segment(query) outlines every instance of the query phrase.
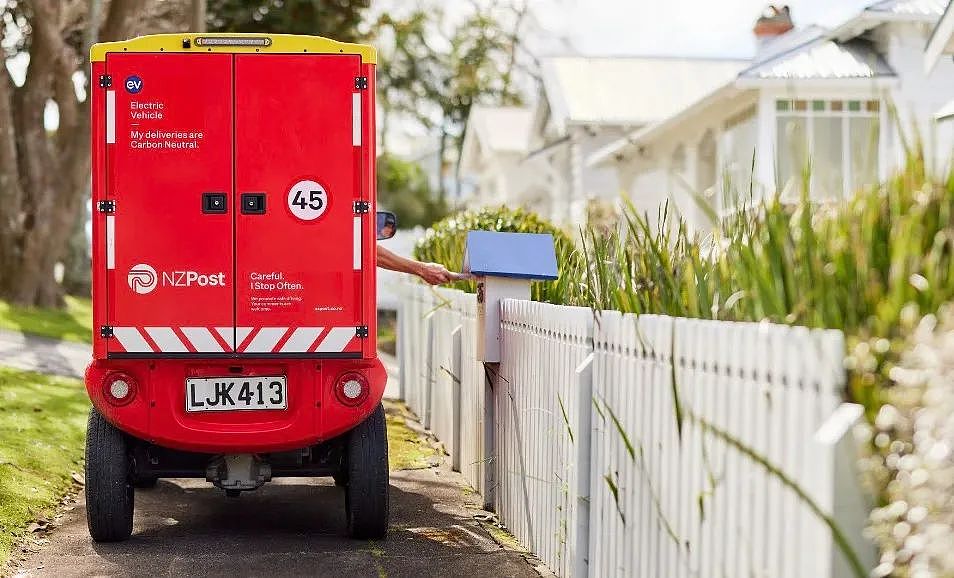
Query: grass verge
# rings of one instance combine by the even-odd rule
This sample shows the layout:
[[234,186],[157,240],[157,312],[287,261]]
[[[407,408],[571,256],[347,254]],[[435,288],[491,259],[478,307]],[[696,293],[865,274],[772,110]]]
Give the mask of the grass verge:
[[92,343],[92,309],[91,300],[67,296],[65,309],[60,310],[17,307],[0,299],[0,328],[52,338],[87,343]]
[[389,400],[385,402],[390,470],[424,469],[433,465],[438,452],[429,442],[424,434],[413,429],[406,424],[408,419],[414,420],[413,415],[403,403]]
[[81,472],[87,414],[89,404],[82,384],[79,380],[54,377],[0,367],[0,569],[9,561],[12,546],[23,536],[29,522],[52,515],[57,504],[72,486],[71,472]]

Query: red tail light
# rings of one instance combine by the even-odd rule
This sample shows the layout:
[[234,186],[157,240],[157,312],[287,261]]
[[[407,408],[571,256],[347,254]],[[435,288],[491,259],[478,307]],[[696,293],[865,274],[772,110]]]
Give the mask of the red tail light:
[[129,375],[125,373],[109,373],[103,381],[103,391],[105,399],[111,404],[117,406],[122,406],[131,402],[137,393],[138,385],[136,381]]
[[359,405],[365,401],[370,393],[368,381],[365,376],[357,372],[348,372],[341,375],[337,380],[334,388],[336,397],[340,403],[347,406],[354,407]]

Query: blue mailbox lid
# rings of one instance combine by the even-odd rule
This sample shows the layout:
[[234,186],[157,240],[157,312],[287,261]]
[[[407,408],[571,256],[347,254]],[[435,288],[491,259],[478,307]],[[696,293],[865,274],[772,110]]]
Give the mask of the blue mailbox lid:
[[554,280],[558,278],[558,272],[553,237],[549,234],[513,233],[486,231],[468,231],[464,261],[464,272],[480,275],[516,278]]

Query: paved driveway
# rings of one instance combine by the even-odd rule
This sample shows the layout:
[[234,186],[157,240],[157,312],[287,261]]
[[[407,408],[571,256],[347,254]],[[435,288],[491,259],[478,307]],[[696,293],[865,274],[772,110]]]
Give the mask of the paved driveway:
[[[481,511],[474,495],[466,490],[461,476],[442,465],[428,469],[391,472],[391,528],[387,540],[379,542],[352,541],[346,538],[342,490],[327,480],[284,478],[237,498],[227,498],[222,491],[200,480],[163,480],[152,490],[137,490],[134,535],[129,541],[117,544],[92,544],[87,532],[82,494],[60,514],[49,532],[37,532],[11,571],[20,576],[257,576],[428,577],[432,576],[485,577],[534,577],[545,571],[531,557],[498,544],[485,529],[487,514]],[[90,355],[87,346],[59,343],[0,330],[0,364],[64,375],[80,375]]]

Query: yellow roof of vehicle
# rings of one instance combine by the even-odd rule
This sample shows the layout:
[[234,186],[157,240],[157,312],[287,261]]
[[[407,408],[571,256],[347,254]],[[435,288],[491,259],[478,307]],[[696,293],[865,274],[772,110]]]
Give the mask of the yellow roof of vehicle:
[[234,53],[307,53],[330,54],[353,54],[360,55],[363,63],[376,64],[376,49],[369,45],[341,42],[318,36],[278,34],[234,33],[182,33],[180,34],[159,34],[142,36],[123,41],[98,43],[92,46],[90,52],[90,62],[104,62],[108,53],[127,52],[149,53],[160,52],[196,53],[201,52]]

